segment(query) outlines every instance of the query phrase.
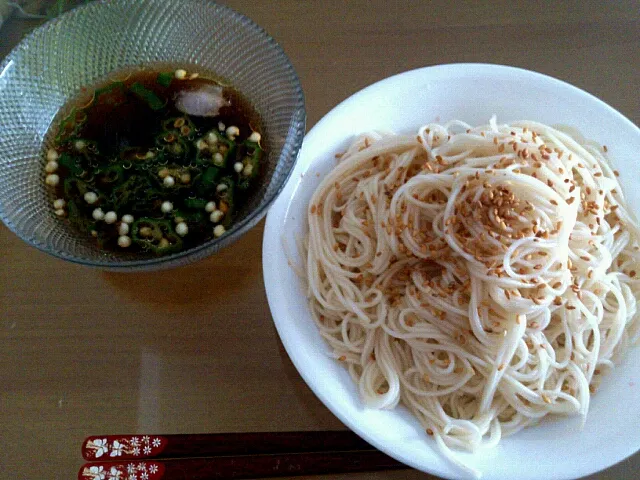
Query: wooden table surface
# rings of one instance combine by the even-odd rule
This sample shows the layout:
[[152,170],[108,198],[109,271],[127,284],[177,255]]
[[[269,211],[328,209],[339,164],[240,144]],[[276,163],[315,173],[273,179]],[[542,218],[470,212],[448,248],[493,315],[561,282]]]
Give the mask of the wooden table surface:
[[[3,226],[0,230],[0,479],[72,479],[81,463],[80,443],[87,434],[137,432],[176,433],[340,429],[344,427],[313,395],[290,362],[276,334],[265,297],[261,264],[262,222],[238,242],[214,257],[188,267],[152,274],[105,273],[66,263],[27,247]],[[228,0],[229,5],[261,24],[286,50],[301,78],[306,96],[309,129],[337,103],[368,84],[398,72],[428,65],[455,62],[483,62],[507,64],[532,69],[563,79],[596,95],[638,124],[640,120],[640,4],[636,1],[602,1],[539,2],[521,1],[481,2],[364,0],[360,1]],[[0,55],[4,56],[38,22],[13,19],[3,26],[0,35]],[[636,479],[640,470],[639,454],[589,479]],[[434,477],[410,470],[388,473],[325,476],[326,480],[387,479],[425,479]]]

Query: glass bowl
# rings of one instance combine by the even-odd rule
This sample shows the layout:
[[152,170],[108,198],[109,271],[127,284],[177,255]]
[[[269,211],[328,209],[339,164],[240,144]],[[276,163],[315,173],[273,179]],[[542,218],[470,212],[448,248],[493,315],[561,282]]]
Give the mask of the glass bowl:
[[[305,131],[304,97],[297,74],[281,47],[260,27],[246,17],[224,6],[205,0],[110,0],[81,7],[43,25],[21,42],[0,65],[0,219],[23,240],[44,252],[69,261],[110,270],[149,270],[183,265],[203,258],[234,242],[261,219],[286,182],[295,164]],[[226,234],[197,247],[171,255],[151,258],[99,250],[89,238],[84,238],[54,214],[49,188],[44,185],[45,153],[50,144],[47,132],[58,111],[84,87],[93,85],[113,71],[154,63],[191,66],[210,71],[231,82],[253,105],[260,115],[268,153],[261,183]]]

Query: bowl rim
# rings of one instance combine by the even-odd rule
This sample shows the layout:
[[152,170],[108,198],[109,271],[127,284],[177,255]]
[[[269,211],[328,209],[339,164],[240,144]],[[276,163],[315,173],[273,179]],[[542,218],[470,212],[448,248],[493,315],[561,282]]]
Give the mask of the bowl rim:
[[[114,271],[136,271],[169,268],[205,258],[215,253],[213,249],[219,244],[223,249],[245,234],[244,228],[250,229],[265,215],[288,181],[296,165],[306,128],[306,111],[305,98],[300,79],[290,59],[284,50],[268,32],[246,15],[235,10],[226,5],[210,1],[210,8],[226,12],[240,21],[242,25],[255,31],[266,40],[268,47],[272,48],[283,60],[288,78],[293,88],[295,105],[292,110],[288,130],[281,153],[277,160],[276,165],[285,157],[291,157],[293,161],[287,172],[282,177],[278,186],[260,207],[249,212],[241,221],[235,223],[225,236],[212,239],[196,247],[169,255],[138,260],[108,261],[90,260],[69,255],[63,252],[50,249],[21,233],[0,206],[0,219],[8,229],[30,246],[57,258],[84,266]],[[110,8],[116,2],[123,4],[131,3],[131,0],[111,0],[107,2],[96,1],[76,7],[56,17],[45,22],[27,34],[7,55],[0,63],[0,76],[12,63],[19,61],[14,57],[44,30],[57,23],[72,21],[75,16],[86,10]],[[182,0],[186,2],[202,4],[199,0]],[[169,3],[174,3],[170,0],[160,0]],[[0,96],[4,89],[0,86]]]
[[[290,294],[281,295],[292,287],[282,288],[283,280],[276,282],[275,278],[283,278],[278,269],[283,267],[273,252],[281,249],[288,262],[291,247],[286,248],[282,239],[283,227],[291,214],[292,200],[296,195],[301,182],[300,175],[308,173],[315,160],[304,162],[304,141],[300,162],[285,187],[285,192],[281,194],[267,215],[263,237],[263,276],[268,303],[277,332],[290,359],[303,380],[321,402],[344,424],[372,445],[398,460],[418,470],[453,480],[463,478],[464,474],[438,453],[439,463],[427,466],[404,453],[390,448],[380,435],[375,435],[363,427],[364,422],[352,419],[331,395],[321,384],[307,358],[312,353],[297,345],[292,337],[288,335],[287,329],[294,327],[296,321],[287,309],[291,307]],[[530,79],[534,79],[562,89],[568,89],[605,109],[633,130],[640,139],[640,128],[620,112],[592,94],[563,80],[538,72],[514,66],[482,62],[463,62],[430,65],[398,73],[379,80],[354,93],[339,103],[323,116],[305,136],[305,140],[317,134],[345,110],[371,93],[379,90],[383,84],[391,84],[402,79],[411,79],[430,71],[449,72],[453,75],[467,68],[477,74],[491,71],[490,75],[501,74],[526,75]],[[579,465],[570,466],[574,470],[560,469],[549,480],[568,480],[596,473],[628,458],[640,450],[640,436],[633,442],[627,442],[627,448],[612,460],[598,461],[586,467]],[[291,300],[306,304],[307,297]],[[530,471],[527,478],[537,478]],[[319,341],[326,345],[325,341],[319,336]],[[492,478],[510,478],[492,476]],[[361,401],[360,406],[365,408]]]

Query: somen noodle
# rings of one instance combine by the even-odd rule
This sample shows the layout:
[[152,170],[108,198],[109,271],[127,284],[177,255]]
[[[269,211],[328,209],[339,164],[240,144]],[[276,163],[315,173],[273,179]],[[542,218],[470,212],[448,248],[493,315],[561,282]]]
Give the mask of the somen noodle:
[[339,159],[338,165],[324,178],[309,203],[305,271],[313,317],[336,358],[347,366],[365,404],[375,408],[394,408],[400,401],[415,415],[448,458],[464,468],[453,449],[475,450],[482,445],[491,445],[550,414],[587,414],[590,396],[624,350],[640,336],[636,304],[640,289],[640,234],[606,154],[606,149],[572,134],[530,120],[498,125],[494,116],[489,124],[474,128],[460,121],[422,126],[416,136],[372,133],[359,137]]

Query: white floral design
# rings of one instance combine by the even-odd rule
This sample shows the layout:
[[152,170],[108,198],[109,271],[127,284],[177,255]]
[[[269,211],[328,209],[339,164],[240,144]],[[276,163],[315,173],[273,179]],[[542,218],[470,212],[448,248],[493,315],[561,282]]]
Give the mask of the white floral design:
[[121,480],[121,472],[115,467],[111,467],[109,474],[108,480]]
[[140,471],[145,471],[146,473],[146,465],[145,463],[141,463],[137,465],[137,470]]
[[140,441],[138,437],[132,437],[130,441],[130,445],[136,447],[134,446],[139,446]]
[[140,478],[143,480],[148,480],[149,478],[148,473],[145,471],[144,473],[143,471]]
[[161,442],[160,438],[154,438],[152,442],[152,446],[155,447],[160,447],[161,443]]
[[132,450],[132,454],[135,456],[139,456],[141,451],[139,447],[134,447]]
[[119,440],[114,440],[114,441],[111,448],[110,456],[113,457],[122,455],[122,451],[124,447],[125,446],[118,441]]
[[131,463],[127,465],[127,473],[131,474],[135,473],[135,464]]
[[130,474],[127,480],[138,480],[138,478],[136,474],[134,473],[132,474]]
[[148,444],[150,440],[150,437],[147,435],[146,435],[142,437],[142,441],[146,444]]
[[107,439],[105,438],[103,439],[95,439],[92,443],[94,448],[96,448],[96,452],[95,457],[98,458],[107,453],[109,448],[108,446]]
[[145,446],[143,450],[144,454],[147,455],[151,454],[151,447],[147,446]]
[[157,473],[158,471],[158,465],[154,464],[151,464],[149,468],[149,472],[153,474]]
[[104,467],[102,466],[91,466],[89,469],[89,473],[93,478],[93,480],[105,480],[106,474],[106,472],[104,472]]

